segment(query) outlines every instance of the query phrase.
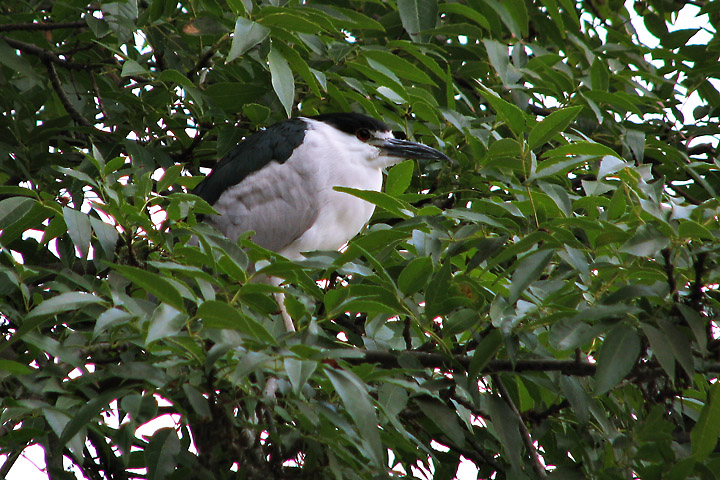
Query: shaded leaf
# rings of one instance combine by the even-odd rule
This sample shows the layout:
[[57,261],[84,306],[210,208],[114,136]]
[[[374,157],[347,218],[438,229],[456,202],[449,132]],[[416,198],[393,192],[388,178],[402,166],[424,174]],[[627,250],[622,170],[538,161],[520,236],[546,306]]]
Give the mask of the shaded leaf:
[[691,445],[691,451],[696,460],[702,462],[712,453],[718,442],[718,436],[720,433],[720,388],[719,384],[715,383],[709,389],[707,396],[707,400],[701,411],[697,422],[690,433]]
[[160,300],[181,311],[185,310],[182,297],[174,285],[160,275],[135,267],[124,265],[113,264],[112,268],[120,273],[126,278],[156,297]]
[[173,428],[161,428],[154,432],[144,452],[148,470],[147,478],[150,480],[162,480],[174,473],[177,465],[177,458],[180,453],[181,447],[180,441],[177,434]]
[[433,28],[437,21],[438,9],[437,0],[398,0],[397,4],[403,26],[410,36],[413,41],[425,41],[427,37],[419,32]]
[[203,325],[207,328],[227,329],[236,330],[264,342],[275,343],[274,337],[266,330],[264,326],[226,303],[214,300],[207,300],[199,306],[196,314],[198,318],[203,319]]
[[432,261],[430,257],[419,257],[412,260],[402,271],[398,277],[398,287],[405,295],[409,295],[419,290],[425,286],[433,270]]
[[534,127],[531,129],[528,139],[528,145],[530,149],[534,149],[545,143],[557,134],[565,130],[568,126],[579,114],[583,107],[579,106],[575,106],[554,111]]
[[326,368],[325,373],[332,383],[361,435],[362,443],[366,446],[365,453],[376,466],[382,466],[386,463],[384,450],[380,440],[377,417],[370,397],[363,381],[349,371]]
[[603,343],[598,354],[598,365],[595,377],[596,381],[594,395],[602,395],[617,385],[632,369],[640,352],[640,339],[635,329],[624,323],[622,323],[610,331]]
[[550,262],[554,254],[553,250],[541,250],[525,256],[521,259],[512,276],[508,300],[511,304],[518,299],[529,285],[538,279],[543,272],[545,268]]

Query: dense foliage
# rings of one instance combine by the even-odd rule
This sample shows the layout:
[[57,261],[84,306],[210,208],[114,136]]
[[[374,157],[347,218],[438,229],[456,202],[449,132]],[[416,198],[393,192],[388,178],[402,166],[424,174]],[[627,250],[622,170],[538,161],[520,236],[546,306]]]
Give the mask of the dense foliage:
[[[680,30],[673,24],[685,1],[653,0],[632,3],[558,0],[369,0],[365,1],[279,0],[25,0],[0,4],[0,324],[1,478],[29,445],[42,445],[50,479],[205,478],[381,478],[391,474],[453,479],[461,462],[473,462],[480,478],[716,478],[720,477],[718,357],[720,168],[717,146],[720,109],[720,39],[710,26],[720,20],[720,2],[697,1],[695,27]],[[379,205],[371,225],[342,252],[317,252],[301,263],[289,262],[242,239],[237,246],[196,220],[211,208],[189,192],[211,165],[245,135],[285,117],[356,110],[384,119],[393,129],[446,152],[456,163],[406,161],[388,170],[385,195],[351,192]],[[284,333],[270,285],[250,282],[249,264],[262,258],[273,262],[263,271],[286,279],[287,305],[299,332]],[[643,46],[629,18],[648,29],[658,47]],[[139,425],[164,417],[150,435],[135,434]],[[698,107],[682,111],[689,95]]]

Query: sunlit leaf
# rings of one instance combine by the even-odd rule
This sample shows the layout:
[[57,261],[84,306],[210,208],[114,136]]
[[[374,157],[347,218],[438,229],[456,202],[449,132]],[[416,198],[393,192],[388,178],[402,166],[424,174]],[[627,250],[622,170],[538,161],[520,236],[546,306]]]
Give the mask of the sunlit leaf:
[[239,16],[236,21],[233,37],[232,45],[226,61],[231,62],[245,53],[251,48],[260,43],[271,33],[269,28],[258,23]]
[[268,57],[268,61],[271,75],[271,79],[274,90],[282,104],[288,117],[290,116],[293,108],[295,92],[295,86],[294,77],[287,61],[277,49],[271,49]]

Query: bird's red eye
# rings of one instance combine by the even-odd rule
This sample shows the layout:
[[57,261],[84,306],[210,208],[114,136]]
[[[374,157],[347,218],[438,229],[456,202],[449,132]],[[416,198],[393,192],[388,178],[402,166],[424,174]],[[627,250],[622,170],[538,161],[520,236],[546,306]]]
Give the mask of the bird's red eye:
[[361,128],[356,132],[356,136],[359,140],[363,141],[367,141],[371,138],[371,134],[369,130],[365,128]]

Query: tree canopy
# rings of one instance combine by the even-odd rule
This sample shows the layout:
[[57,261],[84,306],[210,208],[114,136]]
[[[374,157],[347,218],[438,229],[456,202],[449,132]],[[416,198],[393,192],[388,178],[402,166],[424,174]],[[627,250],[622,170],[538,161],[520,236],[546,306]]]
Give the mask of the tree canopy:
[[[480,478],[719,478],[720,389],[718,382],[720,159],[717,148],[720,117],[720,39],[711,25],[720,22],[720,2],[694,1],[694,24],[677,26],[681,1],[459,0],[303,0],[31,0],[0,4],[0,330],[1,478],[29,445],[42,445],[49,479],[314,478],[455,477],[460,462],[473,462]],[[378,205],[370,225],[342,251],[310,253],[306,261],[293,263],[242,238],[236,245],[197,219],[213,210],[190,192],[209,168],[247,134],[288,117],[339,111],[363,112],[385,121],[395,130],[444,151],[455,162],[405,161],[388,170],[384,193],[348,192]],[[285,279],[286,304],[299,330],[285,333],[271,286],[251,281],[253,261],[270,260],[263,272]],[[171,419],[148,435],[137,434],[138,427],[160,417]],[[644,45],[633,25],[644,25],[657,46]]]

